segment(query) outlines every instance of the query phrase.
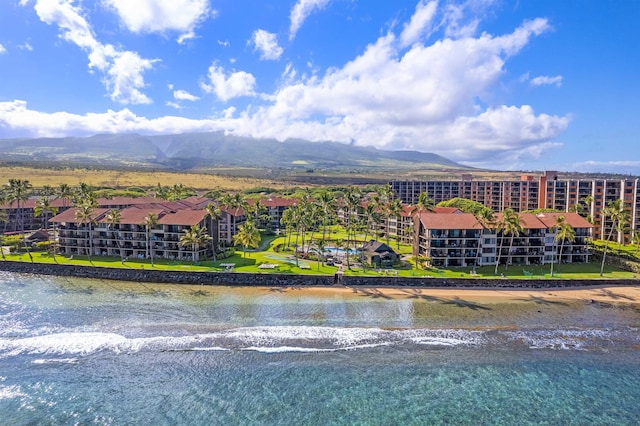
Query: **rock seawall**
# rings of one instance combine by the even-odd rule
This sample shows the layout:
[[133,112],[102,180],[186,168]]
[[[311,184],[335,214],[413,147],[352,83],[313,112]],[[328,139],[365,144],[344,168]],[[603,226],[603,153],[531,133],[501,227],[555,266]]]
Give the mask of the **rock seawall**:
[[98,267],[6,261],[0,261],[0,270],[11,272],[48,275],[140,282],[203,285],[283,287],[328,286],[394,287],[443,288],[566,288],[604,285],[609,286],[620,285],[631,286],[640,284],[640,280],[581,280],[521,279],[517,280],[497,278],[430,278],[416,277],[303,275],[268,273],[261,274],[218,272],[190,272]]

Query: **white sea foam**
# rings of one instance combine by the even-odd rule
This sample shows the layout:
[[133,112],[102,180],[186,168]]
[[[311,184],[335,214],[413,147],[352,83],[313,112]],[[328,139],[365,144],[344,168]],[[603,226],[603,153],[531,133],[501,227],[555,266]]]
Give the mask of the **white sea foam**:
[[37,359],[33,361],[33,364],[41,364],[39,365],[46,364],[76,364],[80,361],[79,360],[78,358],[64,358],[56,359],[53,358],[49,359]]
[[0,400],[7,399],[21,398],[27,396],[21,389],[20,386],[16,385],[4,386],[0,385]]

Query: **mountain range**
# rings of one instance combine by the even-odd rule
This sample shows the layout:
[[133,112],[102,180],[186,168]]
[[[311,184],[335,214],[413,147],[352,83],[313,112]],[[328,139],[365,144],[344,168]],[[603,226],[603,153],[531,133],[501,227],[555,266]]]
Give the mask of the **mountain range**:
[[335,142],[312,142],[300,139],[289,139],[281,142],[275,139],[260,139],[230,135],[218,132],[147,136],[135,134],[102,134],[89,137],[35,138],[0,139],[0,155],[6,163],[44,163],[50,165],[81,165],[107,167],[131,167],[186,171],[222,168],[249,168],[341,172],[367,172],[401,170],[436,170],[449,169],[464,170],[469,168],[436,154],[413,151],[390,151]]

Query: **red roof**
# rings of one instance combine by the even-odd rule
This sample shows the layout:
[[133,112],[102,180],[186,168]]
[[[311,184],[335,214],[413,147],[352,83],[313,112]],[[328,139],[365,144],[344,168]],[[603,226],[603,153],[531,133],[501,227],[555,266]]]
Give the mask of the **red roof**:
[[[51,222],[58,223],[62,222],[67,223],[82,223],[76,219],[75,214],[78,209],[74,208],[70,208],[48,220]],[[101,208],[95,208],[92,215],[94,219],[100,221],[105,213],[109,211],[109,209]]]
[[[142,225],[149,214],[154,214],[159,217],[166,211],[162,209],[143,209],[136,207],[132,207],[121,210],[121,219],[119,223],[123,224],[138,225]],[[109,223],[104,217],[99,221],[103,223]]]
[[190,210],[192,209],[186,210],[181,210],[171,213],[165,215],[159,219],[159,223],[165,225],[185,225],[189,226],[196,225],[202,221],[207,215],[207,213],[204,209]]
[[420,220],[423,226],[427,229],[458,229],[462,230],[473,229],[483,229],[482,225],[477,220],[473,214],[467,213],[452,214],[433,213],[429,214],[423,214]]
[[565,217],[565,222],[572,226],[574,228],[591,228],[595,227],[584,218],[578,214],[574,212],[556,212],[552,213],[541,213],[536,216],[541,222],[545,223],[546,226],[550,228],[557,224],[557,219],[560,215]]

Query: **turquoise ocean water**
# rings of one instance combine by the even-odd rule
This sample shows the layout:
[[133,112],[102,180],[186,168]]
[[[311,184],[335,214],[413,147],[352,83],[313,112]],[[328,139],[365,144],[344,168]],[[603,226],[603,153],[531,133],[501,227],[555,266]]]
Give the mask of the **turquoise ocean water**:
[[428,290],[398,290],[401,296],[391,299],[376,291],[364,289],[351,292],[185,286],[114,282],[0,273],[0,424],[7,425],[354,425],[501,425],[636,425],[640,416],[640,310],[621,299],[621,304],[562,302],[525,292],[515,300],[478,303],[458,297],[443,298],[430,295]]

